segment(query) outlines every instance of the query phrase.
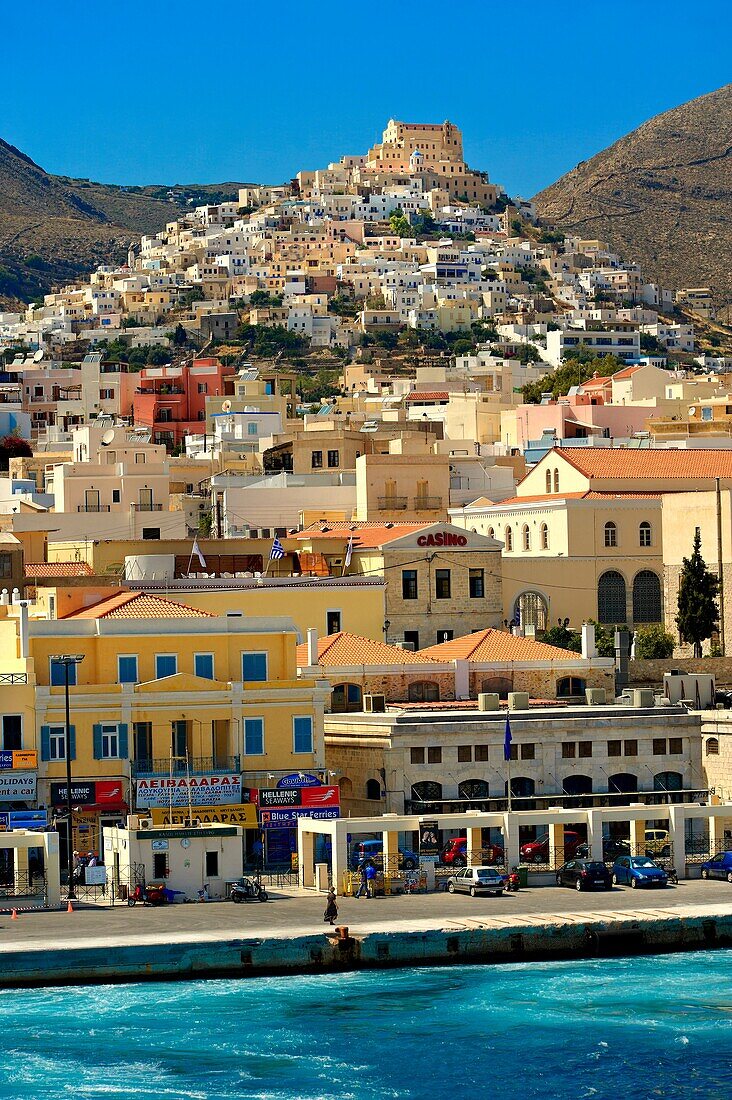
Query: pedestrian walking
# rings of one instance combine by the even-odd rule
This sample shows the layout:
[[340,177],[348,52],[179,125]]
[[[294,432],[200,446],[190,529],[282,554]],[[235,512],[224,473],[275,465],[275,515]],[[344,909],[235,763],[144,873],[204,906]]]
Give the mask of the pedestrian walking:
[[338,910],[335,891],[333,887],[331,887],[328,892],[325,911],[324,914],[324,921],[332,925],[333,925],[338,916]]
[[370,863],[366,868],[367,888],[367,896],[371,899],[374,895],[374,891],[375,881],[377,873],[374,865]]
[[358,890],[355,896],[357,899],[365,895],[366,897],[370,897],[369,886],[369,882],[366,863],[363,860],[359,866],[360,878],[360,882]]

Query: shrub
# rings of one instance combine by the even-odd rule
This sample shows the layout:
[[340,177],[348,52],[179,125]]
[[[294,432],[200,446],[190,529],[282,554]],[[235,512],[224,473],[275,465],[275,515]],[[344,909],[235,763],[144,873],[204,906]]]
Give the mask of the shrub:
[[637,628],[635,635],[635,659],[661,659],[670,658],[673,654],[675,643],[673,636],[666,631],[660,623]]

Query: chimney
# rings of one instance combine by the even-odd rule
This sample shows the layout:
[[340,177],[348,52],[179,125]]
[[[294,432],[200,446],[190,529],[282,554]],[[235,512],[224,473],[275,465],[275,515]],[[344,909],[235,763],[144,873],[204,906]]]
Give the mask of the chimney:
[[308,663],[309,666],[314,666],[318,664],[318,631],[316,627],[312,627],[307,629]]
[[582,624],[581,639],[581,653],[583,659],[592,659],[598,657],[595,639],[595,628],[593,624],[589,623]]

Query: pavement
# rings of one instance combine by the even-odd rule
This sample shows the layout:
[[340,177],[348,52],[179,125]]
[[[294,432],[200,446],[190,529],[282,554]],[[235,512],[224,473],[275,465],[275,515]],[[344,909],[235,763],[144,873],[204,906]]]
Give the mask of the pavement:
[[[533,887],[495,899],[443,893],[368,899],[338,898],[338,925],[347,925],[352,935],[387,932],[526,925],[633,917],[679,917],[732,913],[732,885],[722,881],[691,880],[661,889],[635,889],[616,887],[609,891],[582,893],[554,886]],[[20,913],[17,921],[8,914],[0,914],[0,954],[9,951],[188,941],[209,942],[246,938],[292,938],[330,930],[323,922],[324,896],[292,889],[274,889],[267,904],[254,901],[237,905],[231,902],[190,903],[158,908],[120,905],[114,907],[80,906],[74,913],[37,911]]]

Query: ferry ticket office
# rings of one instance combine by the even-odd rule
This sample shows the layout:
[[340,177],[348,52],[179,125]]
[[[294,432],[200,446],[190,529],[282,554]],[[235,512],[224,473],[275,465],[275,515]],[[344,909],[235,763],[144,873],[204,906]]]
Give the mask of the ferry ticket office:
[[670,861],[680,879],[688,876],[688,864],[701,862],[698,844],[690,854],[686,848],[687,823],[694,820],[708,832],[705,858],[725,848],[725,833],[732,821],[732,802],[717,805],[683,804],[638,804],[621,807],[554,809],[487,813],[475,810],[456,814],[429,814],[423,818],[410,815],[386,814],[379,817],[324,819],[299,818],[298,823],[298,851],[299,885],[305,889],[316,886],[316,837],[325,836],[331,839],[331,878],[338,893],[344,892],[349,869],[349,837],[382,837],[384,868],[399,866],[399,848],[404,834],[412,836],[422,820],[435,821],[439,830],[458,831],[467,837],[467,863],[474,865],[482,864],[483,829],[498,829],[502,833],[506,867],[519,865],[519,827],[530,826],[549,833],[549,867],[554,868],[564,862],[564,829],[578,827],[585,830],[592,860],[603,861],[603,838],[609,834],[611,825],[618,822],[628,823],[631,851],[644,852],[646,822],[668,822]]

